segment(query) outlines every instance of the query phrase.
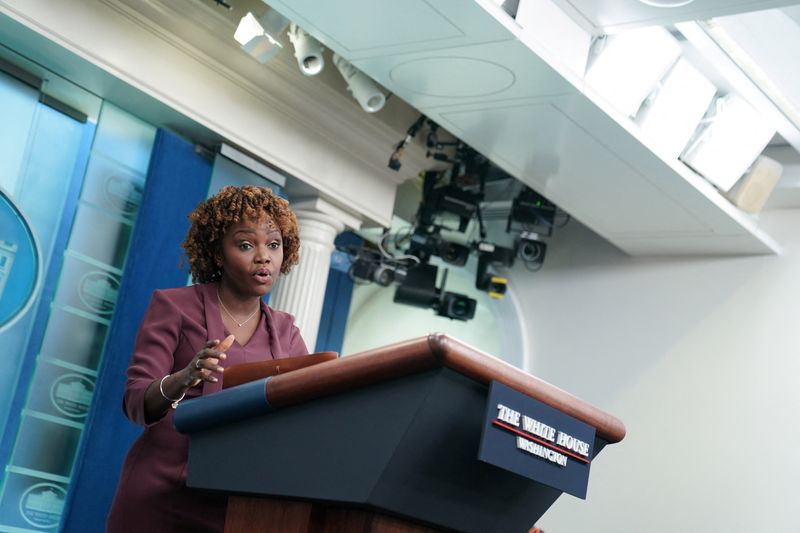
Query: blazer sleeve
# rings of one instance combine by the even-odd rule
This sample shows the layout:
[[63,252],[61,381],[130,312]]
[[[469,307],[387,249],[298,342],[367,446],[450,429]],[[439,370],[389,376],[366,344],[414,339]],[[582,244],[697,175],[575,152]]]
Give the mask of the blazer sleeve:
[[172,371],[174,364],[174,355],[181,333],[182,312],[163,291],[155,291],[138,331],[133,354],[127,372],[127,378],[123,400],[123,408],[126,415],[133,423],[141,425],[151,425],[157,421],[146,424],[144,404],[146,390],[154,380],[159,380]]

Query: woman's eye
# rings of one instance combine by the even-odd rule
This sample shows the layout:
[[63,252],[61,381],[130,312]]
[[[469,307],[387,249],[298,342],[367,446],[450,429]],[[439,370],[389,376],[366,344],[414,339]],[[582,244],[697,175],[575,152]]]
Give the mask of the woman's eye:
[[241,243],[239,246],[240,249],[245,250],[249,250],[253,246],[249,243],[244,242],[246,243]]
[[276,249],[280,248],[281,244],[280,242],[277,241],[270,243],[270,245],[269,245],[271,249]]

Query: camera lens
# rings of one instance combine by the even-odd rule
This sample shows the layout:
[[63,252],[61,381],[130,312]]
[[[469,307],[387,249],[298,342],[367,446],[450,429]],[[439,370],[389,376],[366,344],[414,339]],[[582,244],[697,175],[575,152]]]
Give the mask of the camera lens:
[[474,317],[477,303],[474,299],[468,297],[462,294],[446,292],[440,307],[437,314],[448,318],[466,321]]
[[524,241],[520,247],[519,255],[522,260],[528,262],[534,262],[543,260],[544,250],[544,244],[536,241]]
[[466,316],[469,310],[469,305],[465,300],[459,299],[454,302],[451,310],[453,315],[460,318]]

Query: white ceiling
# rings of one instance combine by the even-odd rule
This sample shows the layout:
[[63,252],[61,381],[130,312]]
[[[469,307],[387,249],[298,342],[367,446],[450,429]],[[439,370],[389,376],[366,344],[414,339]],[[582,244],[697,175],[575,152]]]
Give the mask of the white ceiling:
[[[343,0],[323,3],[312,0],[271,0],[268,4],[309,31],[331,49],[344,56],[377,81],[491,159],[496,164],[542,194],[630,255],[771,253],[778,250],[771,238],[760,230],[755,219],[732,206],[713,187],[677,160],[663,160],[654,148],[641,140],[633,122],[619,115],[583,84],[582,73],[571,72],[556,50],[547,47],[528,34],[495,3],[487,0],[413,0],[377,3],[369,0]],[[655,8],[634,0],[556,0],[558,5],[585,28],[601,33],[658,23],[666,24],[698,17],[707,18],[760,8],[784,6],[795,2],[698,0],[686,7],[671,9]]]
[[[540,11],[543,24],[536,32],[527,32],[491,0],[406,0],[399,2],[364,0],[268,0],[271,5],[371,76],[394,94],[387,108],[373,117],[362,113],[346,94],[337,72],[330,63],[320,76],[312,79],[299,75],[287,53],[263,66],[236,50],[231,35],[242,13],[268,9],[260,0],[229,0],[234,9],[227,12],[214,6],[214,0],[200,0],[197,8],[178,13],[192,2],[122,0],[124,4],[255,84],[277,84],[280,79],[300,92],[324,98],[334,117],[349,111],[402,132],[416,116],[415,107],[492,160],[498,166],[545,196],[610,242],[631,255],[684,255],[774,253],[779,246],[759,228],[758,220],[734,207],[708,182],[642,138],[636,124],[613,109],[582,80],[585,59],[567,56],[586,52],[564,40],[557,46],[560,16],[576,21],[581,32],[604,33],[655,24],[671,24],[696,17],[716,19],[739,31],[760,65],[779,81],[789,96],[800,101],[800,85],[794,69],[785,66],[797,63],[800,47],[780,41],[800,32],[800,6],[781,10],[781,33],[771,27],[770,39],[758,39],[764,16],[775,16],[775,11],[740,14],[754,9],[798,4],[786,1],[698,0],[683,8],[663,9],[647,6],[638,0],[552,0],[551,9]],[[769,155],[785,159],[785,174],[768,206],[800,207],[800,165],[792,148],[777,146]],[[392,147],[368,132],[359,149],[375,151],[381,161],[388,160]],[[422,147],[412,147],[402,171],[426,164]],[[543,9],[549,0],[519,0]],[[800,147],[800,131],[783,116],[787,129],[793,129]],[[355,121],[340,124],[349,133]],[[702,67],[713,69],[713,60]]]

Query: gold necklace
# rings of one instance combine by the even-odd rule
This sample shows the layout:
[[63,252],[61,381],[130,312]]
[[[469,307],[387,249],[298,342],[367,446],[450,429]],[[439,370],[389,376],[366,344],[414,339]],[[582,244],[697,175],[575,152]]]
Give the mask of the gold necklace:
[[231,319],[237,324],[239,328],[243,327],[246,323],[250,321],[260,309],[260,303],[253,313],[250,314],[244,321],[240,323],[226,307],[222,301],[218,291],[218,300],[222,309],[226,312]]

